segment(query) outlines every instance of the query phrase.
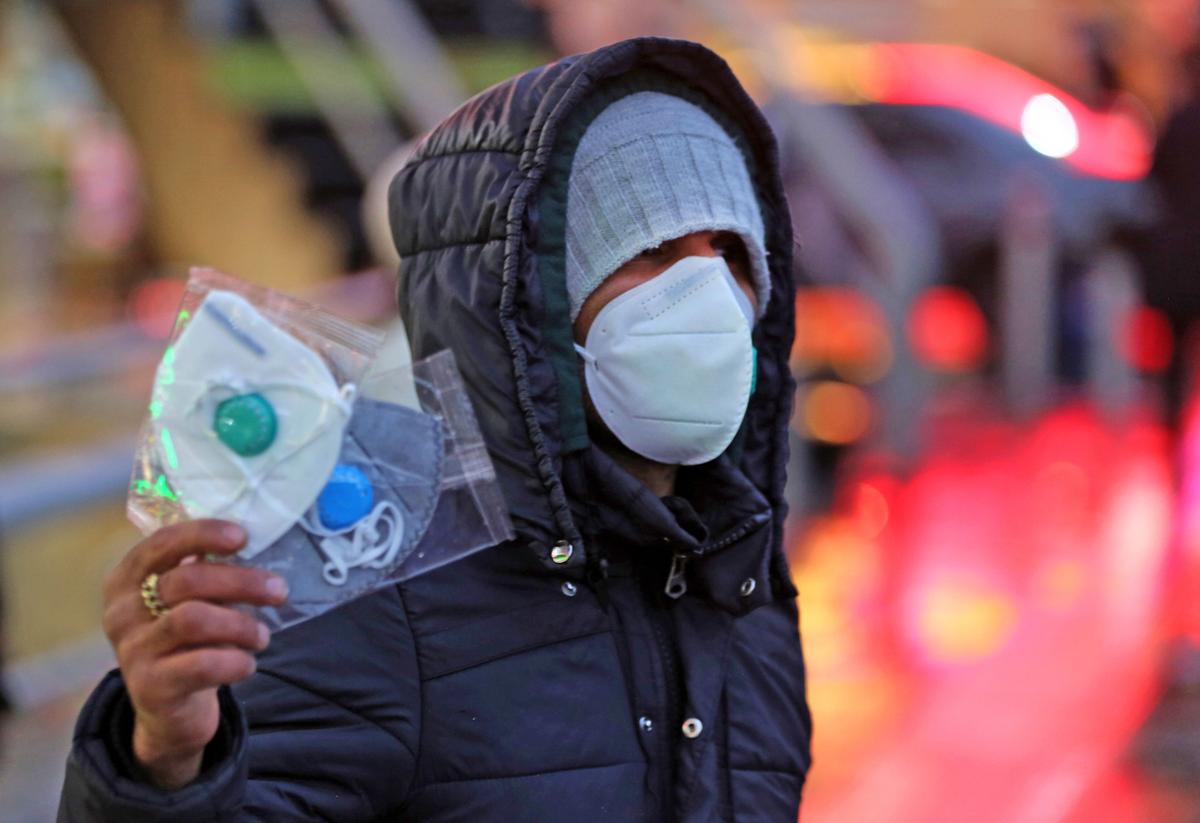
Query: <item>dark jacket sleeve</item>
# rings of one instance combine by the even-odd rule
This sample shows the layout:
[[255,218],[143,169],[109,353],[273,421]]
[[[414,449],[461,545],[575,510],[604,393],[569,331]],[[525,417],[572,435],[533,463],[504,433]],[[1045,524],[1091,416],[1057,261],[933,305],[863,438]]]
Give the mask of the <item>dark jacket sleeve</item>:
[[419,732],[420,690],[414,645],[399,592],[393,588],[369,596],[275,635],[269,649],[261,655],[257,674],[232,690],[221,690],[222,728],[208,749],[200,778],[179,791],[163,792],[139,777],[130,750],[132,712],[119,672],[112,672],[98,687],[85,706],[77,724],[58,816],[60,823],[106,822],[121,823],[215,823],[219,821],[372,820],[398,808],[404,801],[413,778]]

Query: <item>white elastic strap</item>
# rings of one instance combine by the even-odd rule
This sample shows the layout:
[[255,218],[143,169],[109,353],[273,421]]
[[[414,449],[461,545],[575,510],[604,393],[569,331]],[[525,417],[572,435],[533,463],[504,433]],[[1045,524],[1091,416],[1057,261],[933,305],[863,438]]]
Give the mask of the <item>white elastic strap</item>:
[[575,350],[587,365],[595,367],[597,361],[594,355],[593,355],[585,348],[577,343],[574,346]]
[[[340,586],[347,582],[349,570],[363,567],[377,569],[386,568],[394,561],[404,538],[404,520],[399,508],[390,501],[381,501],[371,512],[344,529],[332,530],[322,526],[311,510],[301,521],[302,527],[321,538],[319,546],[327,561],[323,568],[323,576],[330,585]],[[380,523],[385,525],[386,531],[381,535]],[[353,534],[347,538],[347,531]]]

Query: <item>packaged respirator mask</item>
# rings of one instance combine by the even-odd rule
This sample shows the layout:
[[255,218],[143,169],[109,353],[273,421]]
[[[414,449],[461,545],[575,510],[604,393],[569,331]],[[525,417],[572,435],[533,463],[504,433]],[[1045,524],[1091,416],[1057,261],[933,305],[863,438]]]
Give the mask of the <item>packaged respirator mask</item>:
[[208,270],[193,270],[168,347],[158,369],[135,460],[128,505],[129,517],[145,533],[182,519],[212,517],[235,521],[247,529],[248,543],[232,562],[264,567],[287,578],[291,596],[284,606],[260,609],[259,617],[275,628],[297,623],[353,598],[436,567],[511,537],[511,528],[479,430],[451,354],[446,351],[416,363],[406,363],[376,330],[338,318],[302,301]]

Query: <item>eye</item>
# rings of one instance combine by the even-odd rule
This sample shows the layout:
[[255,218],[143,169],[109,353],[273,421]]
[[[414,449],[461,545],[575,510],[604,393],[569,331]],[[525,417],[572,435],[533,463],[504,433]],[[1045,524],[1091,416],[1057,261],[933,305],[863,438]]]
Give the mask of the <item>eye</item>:
[[744,264],[748,262],[748,256],[743,241],[736,235],[724,235],[714,243],[714,248],[723,258],[731,263]]
[[637,258],[642,259],[649,259],[662,256],[666,252],[664,244],[658,244],[658,245],[645,249],[636,255]]

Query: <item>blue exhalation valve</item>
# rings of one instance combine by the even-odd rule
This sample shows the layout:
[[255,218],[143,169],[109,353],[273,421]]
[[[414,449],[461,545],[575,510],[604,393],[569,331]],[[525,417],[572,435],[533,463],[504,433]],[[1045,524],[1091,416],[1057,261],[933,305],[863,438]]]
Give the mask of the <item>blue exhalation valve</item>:
[[337,464],[317,500],[317,509],[319,520],[322,526],[332,531],[340,531],[351,526],[370,512],[374,502],[374,494],[371,482],[362,470],[350,464]]

